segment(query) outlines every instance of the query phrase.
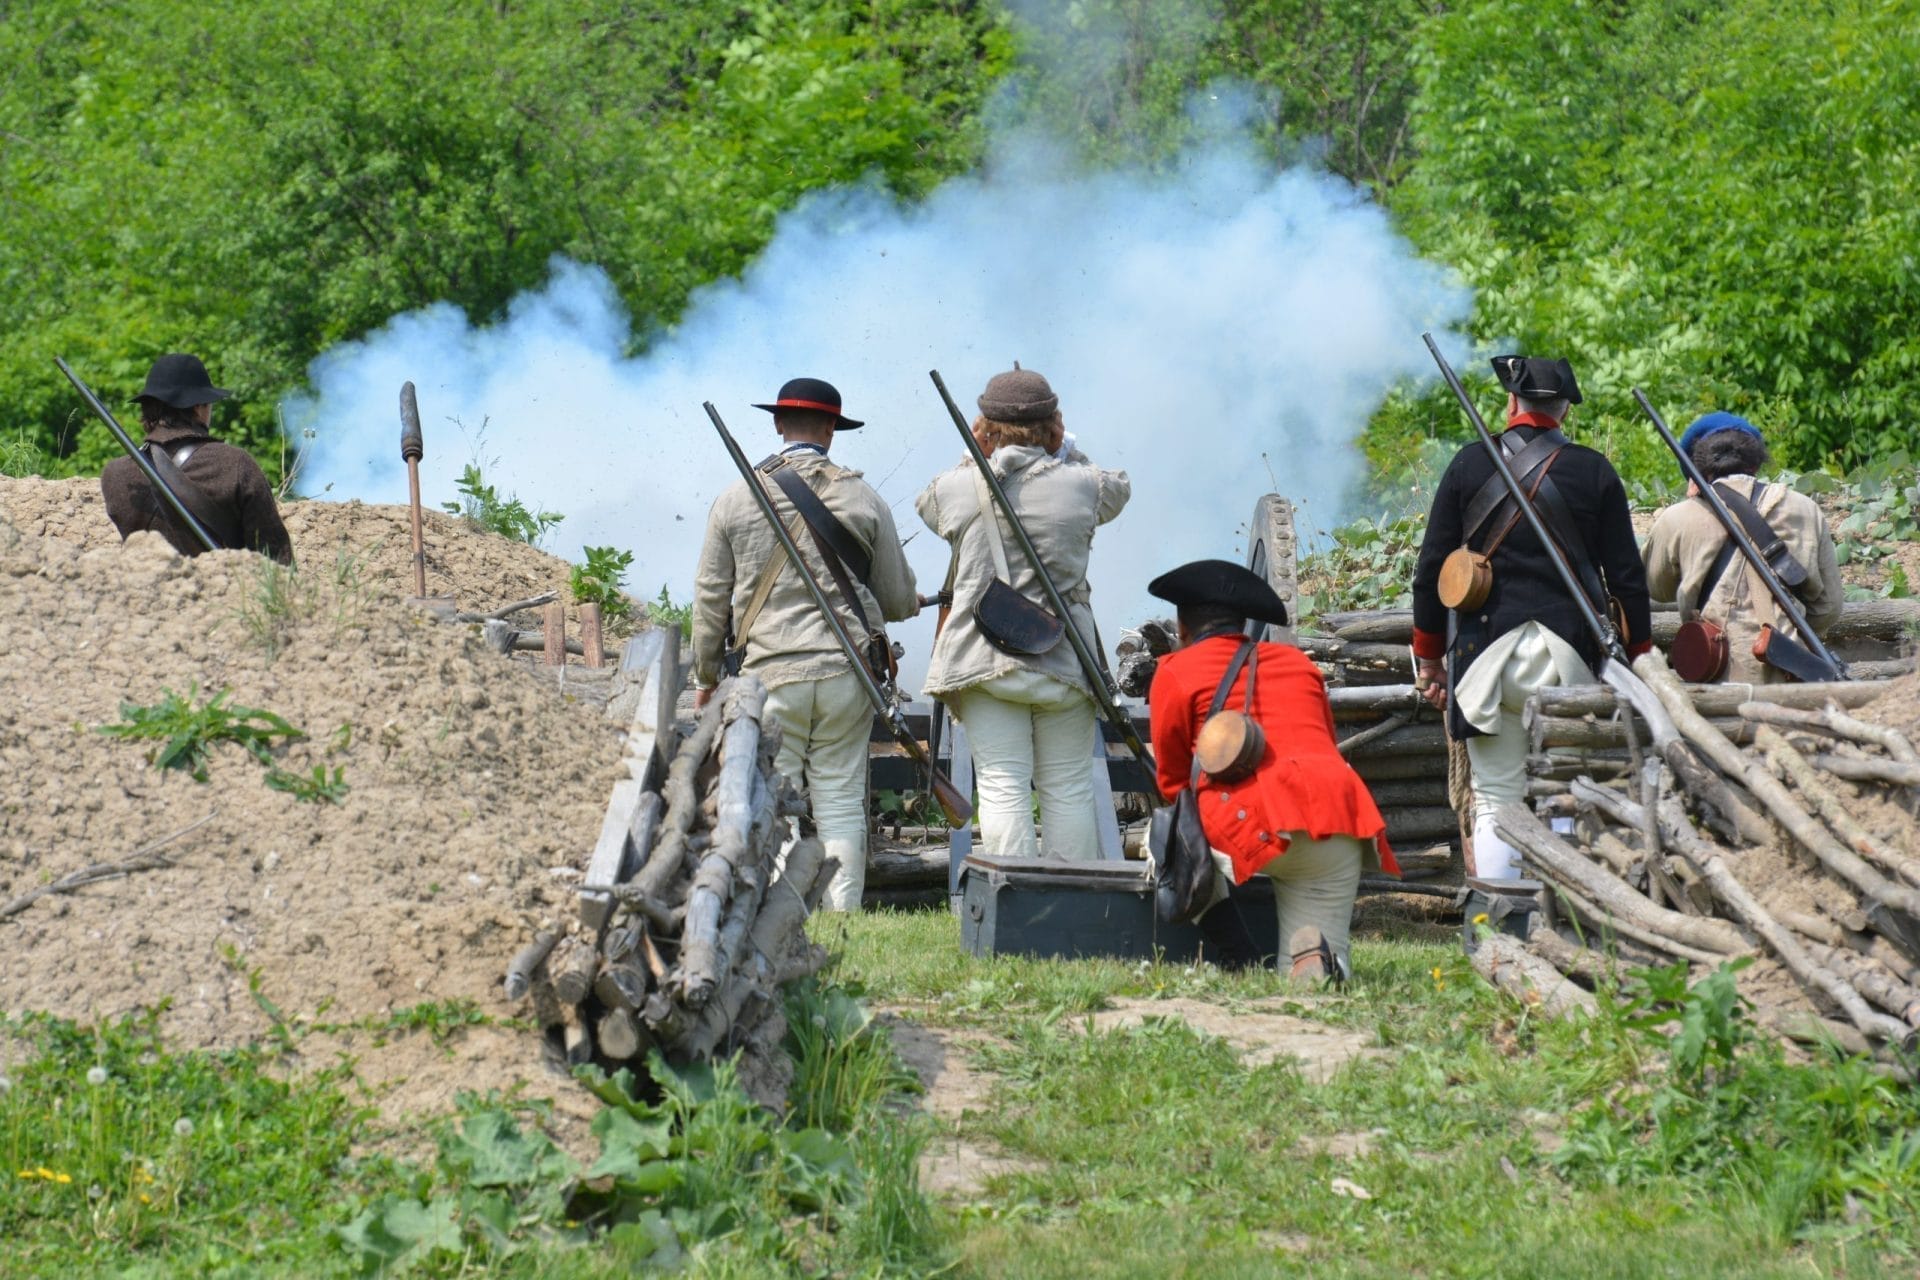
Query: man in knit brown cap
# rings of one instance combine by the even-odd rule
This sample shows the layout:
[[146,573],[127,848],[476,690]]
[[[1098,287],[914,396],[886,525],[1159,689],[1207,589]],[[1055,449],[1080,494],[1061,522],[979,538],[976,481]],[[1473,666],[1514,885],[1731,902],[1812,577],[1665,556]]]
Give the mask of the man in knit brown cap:
[[[222,548],[254,550],[286,565],[293,562],[290,538],[279,514],[273,492],[256,460],[244,450],[210,438],[211,405],[231,394],[213,385],[202,361],[190,354],[169,354],[156,360],[137,399],[146,434],[143,449],[175,494]],[[101,483],[107,514],[124,539],[140,529],[159,532],[181,555],[198,555],[206,548],[183,526],[131,457],[119,457],[103,468]]]
[[[859,910],[866,868],[868,748],[873,722],[873,709],[849,660],[742,480],[727,488],[713,504],[696,575],[692,622],[693,672],[697,704],[704,705],[730,666],[758,676],[768,688],[767,710],[783,731],[777,767],[806,793],[812,818],[828,857],[839,863],[823,904],[829,911]],[[784,384],[774,402],[753,406],[770,412],[784,447],[756,467],[760,480],[851,636],[875,635],[882,621],[904,620],[919,611],[914,577],[901,549],[890,507],[857,471],[834,464],[826,456],[838,433],[864,425],[844,415],[839,391],[820,379],[796,378]],[[839,562],[830,566],[820,548],[823,541]],[[809,522],[824,536],[810,536]]]
[[[925,524],[952,545],[951,614],[935,642],[923,691],[945,702],[966,730],[975,765],[984,851],[1000,856],[1033,857],[1041,851],[1031,801],[1037,791],[1049,857],[1088,858],[1099,856],[1091,768],[1096,716],[1088,683],[1068,643],[1009,645],[1006,634],[980,616],[984,596],[997,580],[1035,607],[1044,598],[1037,574],[998,515],[984,480],[968,458],[933,481],[916,501]],[[1126,473],[1096,468],[1079,452],[1066,450],[1058,398],[1043,375],[1016,367],[991,379],[981,396],[974,434],[1082,634],[1094,634],[1087,574],[1094,529],[1116,517],[1131,495]]]

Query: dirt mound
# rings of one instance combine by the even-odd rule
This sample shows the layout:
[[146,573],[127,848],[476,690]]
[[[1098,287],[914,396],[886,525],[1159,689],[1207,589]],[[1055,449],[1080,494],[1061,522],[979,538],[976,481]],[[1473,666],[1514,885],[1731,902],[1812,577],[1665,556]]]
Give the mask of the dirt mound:
[[[499,994],[503,964],[540,921],[571,909],[570,879],[593,843],[619,759],[612,729],[594,709],[485,650],[472,628],[434,624],[396,600],[410,589],[403,511],[296,502],[287,515],[305,569],[277,608],[267,609],[267,561],[239,551],[182,559],[153,534],[120,544],[86,483],[0,482],[0,610],[12,621],[0,681],[0,903],[92,862],[111,861],[211,814],[210,820],[166,848],[177,864],[48,898],[0,923],[0,1005],[93,1020],[164,1002],[163,1029],[182,1046],[232,1044],[270,1030],[269,1001],[285,1016],[339,1026],[303,1044],[316,1062],[346,1048],[394,1115],[442,1106],[456,1088],[503,1088],[541,1073],[537,1037],[511,1028],[481,1027],[445,1038],[379,1028],[409,1007],[413,1023],[444,1025],[463,1001],[494,1017],[512,1016]],[[94,732],[119,719],[122,703],[151,704],[194,687],[281,715],[309,736],[274,753],[290,774],[340,767],[348,789],[336,804],[308,803],[264,785],[265,768],[232,742],[212,748],[206,784],[147,763],[150,746]],[[565,566],[542,553],[435,518],[437,568],[465,604],[491,605],[557,585]],[[341,546],[358,558],[357,570],[335,560]]]
[[[424,512],[423,533],[428,595],[453,595],[462,609],[482,611],[552,590],[568,601],[569,563],[529,545],[478,531],[462,519],[437,511]],[[372,594],[390,599],[413,595],[410,516],[407,507],[297,500],[281,504],[298,563],[321,570],[349,562]],[[57,539],[85,548],[119,545],[119,535],[106,515],[97,479],[83,477],[61,480],[0,478],[0,516],[25,536]]]

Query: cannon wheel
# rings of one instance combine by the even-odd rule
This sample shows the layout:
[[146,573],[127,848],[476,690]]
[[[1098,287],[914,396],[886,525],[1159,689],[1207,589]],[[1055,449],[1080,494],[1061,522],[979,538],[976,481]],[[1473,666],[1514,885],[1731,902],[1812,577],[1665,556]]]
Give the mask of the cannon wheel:
[[[1297,621],[1297,571],[1294,514],[1290,501],[1281,495],[1270,493],[1259,498],[1249,528],[1247,567],[1267,580],[1286,606],[1290,617]],[[1268,626],[1264,639],[1291,644],[1294,638],[1294,629]]]

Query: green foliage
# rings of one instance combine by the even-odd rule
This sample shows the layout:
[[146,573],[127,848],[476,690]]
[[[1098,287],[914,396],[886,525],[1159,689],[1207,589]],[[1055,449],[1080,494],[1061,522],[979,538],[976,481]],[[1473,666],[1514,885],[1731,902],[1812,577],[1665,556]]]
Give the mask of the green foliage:
[[514,496],[501,497],[495,487],[487,483],[478,462],[471,462],[464,467],[456,486],[463,499],[458,503],[442,503],[443,510],[462,517],[484,531],[536,546],[550,529],[563,521],[564,517],[556,513],[530,511]]
[[264,766],[271,767],[273,747],[306,737],[276,713],[226,703],[232,690],[226,688],[199,705],[194,704],[199,692],[196,684],[185,697],[165,688],[162,702],[148,706],[122,702],[120,723],[95,727],[98,733],[126,739],[159,741],[148,758],[158,769],[184,768],[199,782],[208,782],[207,767],[212,746],[223,741],[237,742]]
[[1415,563],[1426,525],[1425,510],[1397,518],[1365,517],[1330,531],[1320,531],[1327,544],[1300,558],[1298,608],[1300,622],[1339,610],[1391,608],[1404,605],[1410,596]]
[[1639,974],[1645,988],[1625,1008],[1627,1024],[1644,1039],[1649,1069],[1610,1097],[1577,1113],[1555,1164],[1575,1178],[1622,1186],[1679,1176],[1707,1187],[1732,1186],[1757,1197],[1773,1233],[1782,1244],[1844,1217],[1854,1230],[1903,1231],[1920,1211],[1920,1100],[1869,1061],[1825,1052],[1812,1066],[1789,1064],[1777,1042],[1754,1031],[1734,981],[1742,960],[1687,987],[1685,966]]
[[1914,131],[1920,116],[1920,6],[1852,0],[1811,9],[1737,0],[1702,11],[1691,5],[1596,5],[1580,0],[1474,0],[1425,21],[1416,33],[1418,88],[1411,119],[1418,161],[1391,203],[1423,250],[1457,267],[1478,292],[1474,330],[1489,340],[1572,357],[1586,393],[1582,424],[1590,436],[1617,422],[1625,436],[1643,434],[1626,391],[1637,384],[1681,426],[1692,413],[1718,407],[1743,413],[1764,429],[1777,456],[1793,467],[1859,463],[1890,448],[1920,446],[1911,406],[1920,372],[1920,280],[1912,261],[1920,230]]
[[274,408],[317,354],[406,310],[445,300],[482,319],[543,278],[554,253],[607,267],[644,333],[671,322],[694,287],[740,268],[764,243],[779,212],[808,190],[873,176],[910,195],[969,165],[978,146],[977,108],[1010,55],[1007,34],[987,7],[872,0],[579,6],[566,0],[426,7],[392,0],[293,0],[275,5],[217,0],[187,10],[173,0],[50,0],[9,7],[0,26],[0,190],[7,192],[7,233],[0,244],[0,400],[62,475],[97,470],[116,450],[50,365],[63,352],[112,405],[129,397],[158,353],[197,350],[236,399],[221,406],[215,432],[252,450],[275,479],[282,470]]
[[683,638],[691,639],[693,605],[691,601],[682,604],[676,603],[671,598],[668,587],[663,584],[656,599],[646,607],[648,615],[655,626],[678,627],[681,631]]
[[627,570],[635,558],[631,551],[619,551],[612,547],[587,547],[582,548],[586,564],[573,566],[570,576],[570,592],[576,602],[592,602],[600,605],[603,619],[610,621],[625,618],[631,613],[631,604],[624,590]]
[[350,788],[344,780],[344,767],[336,766],[329,770],[324,764],[315,764],[309,774],[304,775],[275,766],[269,768],[264,778],[266,785],[271,789],[292,794],[296,800],[304,802],[338,804],[344,799]]
[[48,460],[33,435],[24,429],[17,429],[8,436],[0,439],[0,475],[18,477],[41,474],[46,468]]
[[0,1088],[0,1172],[8,1187],[0,1197],[0,1234],[6,1238],[8,1275],[118,1274],[127,1267],[171,1257],[170,1274],[314,1274],[324,1266],[320,1244],[343,1187],[365,1179],[378,1183],[393,1177],[385,1160],[355,1161],[351,1152],[367,1139],[370,1112],[347,1100],[339,1067],[288,1080],[268,1054],[250,1049],[178,1054],[160,1042],[154,1011],[88,1029],[38,1015],[0,1021],[0,1033],[10,1038],[8,1087]]
[[340,549],[328,574],[281,564],[263,556],[256,558],[254,584],[237,609],[237,619],[250,643],[261,649],[271,664],[303,626],[319,625],[331,640],[337,641],[343,631],[360,623],[366,602],[366,590],[361,578],[362,557]]

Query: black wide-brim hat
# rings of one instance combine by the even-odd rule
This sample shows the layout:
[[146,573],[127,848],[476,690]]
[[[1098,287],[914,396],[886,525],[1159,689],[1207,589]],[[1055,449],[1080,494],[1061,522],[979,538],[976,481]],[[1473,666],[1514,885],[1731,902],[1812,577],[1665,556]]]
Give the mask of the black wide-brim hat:
[[1249,620],[1280,626],[1288,626],[1289,618],[1285,604],[1265,578],[1242,566],[1225,560],[1208,559],[1188,563],[1161,575],[1148,584],[1149,594],[1178,606],[1213,606],[1229,610]]
[[1500,385],[1514,395],[1530,400],[1566,399],[1570,405],[1581,403],[1582,396],[1569,361],[1563,358],[1547,358],[1507,355],[1494,357],[1491,362]]
[[833,385],[823,380],[805,377],[790,379],[781,387],[775,403],[755,403],[752,407],[776,413],[783,410],[797,410],[829,413],[835,417],[837,430],[857,429],[864,425],[863,421],[846,417],[841,411],[842,397]]
[[152,399],[173,408],[186,409],[225,399],[231,394],[228,390],[214,387],[202,360],[190,354],[167,354],[157,359],[151,367],[145,384],[135,399]]

